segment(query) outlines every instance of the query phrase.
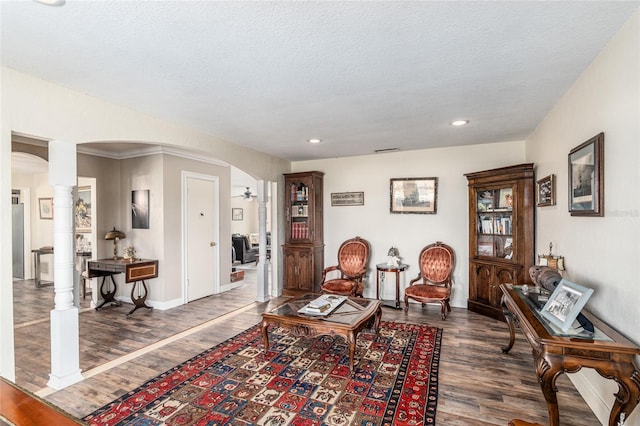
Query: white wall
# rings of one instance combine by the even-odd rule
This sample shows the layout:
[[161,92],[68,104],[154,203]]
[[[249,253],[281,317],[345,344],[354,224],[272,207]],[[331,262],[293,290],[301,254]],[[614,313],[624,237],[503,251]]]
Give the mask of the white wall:
[[[537,209],[536,239],[539,253],[546,252],[549,241],[554,243],[554,252],[566,256],[564,277],[596,290],[586,307],[637,344],[640,344],[640,320],[638,274],[640,258],[640,41],[639,15],[637,12],[556,105],[526,141],[527,161],[536,162],[538,179],[553,173],[557,179],[557,205]],[[605,198],[604,217],[572,217],[568,212],[568,154],[571,149],[601,132],[605,133]],[[616,388],[614,382],[605,380],[592,370],[584,370],[574,381],[583,395],[605,425]],[[626,425],[640,425],[640,413],[637,409]]]
[[[524,141],[481,145],[434,149],[292,163],[293,172],[317,170],[325,173],[323,198],[324,208],[325,265],[335,265],[337,261],[337,251],[342,241],[355,236],[361,236],[370,242],[372,250],[369,270],[370,276],[365,288],[364,297],[376,297],[375,265],[387,261],[387,251],[391,245],[398,247],[402,261],[411,266],[401,277],[401,289],[419,274],[416,265],[421,248],[433,242],[442,241],[450,245],[456,253],[457,262],[454,272],[454,287],[451,306],[466,307],[468,295],[468,230],[467,181],[463,174],[523,163],[525,155]],[[390,178],[438,177],[437,214],[391,214],[389,198]],[[355,192],[364,191],[364,206],[351,206],[331,207],[331,192]],[[395,298],[395,276],[391,275],[387,279],[383,294],[385,299]]]

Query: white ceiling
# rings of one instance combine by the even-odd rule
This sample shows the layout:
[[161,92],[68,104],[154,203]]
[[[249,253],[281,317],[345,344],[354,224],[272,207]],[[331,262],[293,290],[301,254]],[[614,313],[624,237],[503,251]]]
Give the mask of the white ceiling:
[[[395,148],[408,150],[524,139],[639,6],[638,1],[471,2],[455,1],[304,2],[124,1],[69,1],[62,7],[49,7],[27,0],[1,1],[1,65],[125,106],[200,129],[219,138],[292,161],[369,154],[378,149]],[[467,127],[453,128],[447,123],[460,117],[472,121]],[[312,136],[324,140],[316,146],[304,142]]]

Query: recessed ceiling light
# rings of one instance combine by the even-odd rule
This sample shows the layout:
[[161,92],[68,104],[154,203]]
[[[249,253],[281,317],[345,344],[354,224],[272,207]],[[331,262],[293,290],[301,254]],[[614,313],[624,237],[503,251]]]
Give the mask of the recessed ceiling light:
[[50,6],[62,6],[65,4],[66,0],[33,0],[37,3],[38,3]]
[[456,126],[457,127],[467,125],[469,122],[469,120],[457,120],[455,121],[450,122],[451,127],[452,126]]
[[317,144],[321,142],[321,139],[315,138],[311,138],[313,139],[309,139],[308,142],[312,144]]

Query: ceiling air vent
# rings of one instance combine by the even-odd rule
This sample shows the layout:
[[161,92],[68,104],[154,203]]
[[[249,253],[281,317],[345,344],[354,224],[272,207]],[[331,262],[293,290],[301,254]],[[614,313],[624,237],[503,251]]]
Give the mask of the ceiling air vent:
[[395,147],[396,148],[387,148],[374,150],[375,153],[386,153],[399,151],[399,148]]

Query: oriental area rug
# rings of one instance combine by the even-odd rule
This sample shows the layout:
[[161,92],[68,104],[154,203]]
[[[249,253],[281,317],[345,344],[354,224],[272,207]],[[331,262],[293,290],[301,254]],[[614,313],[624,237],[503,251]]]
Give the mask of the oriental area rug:
[[285,328],[269,327],[270,348],[265,355],[260,327],[257,325],[171,369],[84,418],[89,425],[208,425],[290,425],[295,426],[334,425],[424,425],[435,424],[438,389],[438,370],[442,329],[421,325],[382,321],[379,334],[364,330],[358,336],[354,371],[350,372],[348,344],[342,336],[298,337],[290,334]]

